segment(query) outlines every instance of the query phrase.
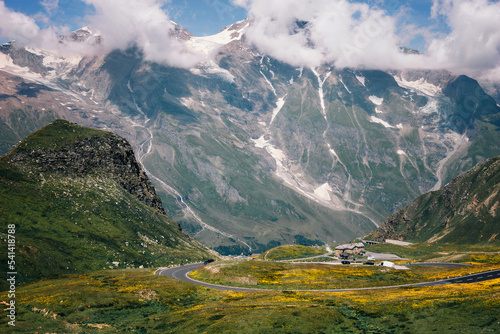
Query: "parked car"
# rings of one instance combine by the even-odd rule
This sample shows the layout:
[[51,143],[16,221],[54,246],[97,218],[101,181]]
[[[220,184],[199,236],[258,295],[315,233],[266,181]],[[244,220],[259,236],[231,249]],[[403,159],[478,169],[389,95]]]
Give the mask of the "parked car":
[[363,264],[367,265],[374,265],[374,262],[370,261],[368,261]]
[[342,264],[350,264],[350,261],[346,260],[341,261]]
[[209,263],[214,262],[214,259],[208,259],[204,261],[204,265],[207,265]]

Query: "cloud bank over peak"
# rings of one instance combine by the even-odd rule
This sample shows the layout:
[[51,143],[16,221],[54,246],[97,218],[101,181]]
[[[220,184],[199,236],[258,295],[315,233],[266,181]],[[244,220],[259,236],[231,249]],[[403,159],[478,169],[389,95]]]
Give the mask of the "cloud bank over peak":
[[456,72],[463,73],[491,81],[500,82],[500,2],[496,2],[485,0],[434,0],[432,10],[433,17],[444,16],[450,29],[450,33],[443,37],[433,39],[429,44],[427,52],[438,65]]
[[183,44],[171,35],[174,25],[162,8],[163,2],[156,0],[132,0],[125,3],[120,0],[83,0],[95,8],[95,13],[87,18],[91,26],[102,34],[104,47],[108,49],[125,49],[134,45],[138,46],[143,52],[145,59],[151,61],[177,67],[190,67],[202,60],[201,56],[187,52]]
[[[419,26],[409,18],[412,14],[409,1],[391,0],[230,0],[236,6],[245,8],[252,23],[245,32],[246,40],[256,46],[260,52],[295,66],[317,67],[323,64],[333,65],[340,68],[347,67],[378,69],[447,69],[457,74],[466,74],[473,77],[500,83],[500,0],[432,0],[432,7],[428,6],[427,22]],[[58,0],[41,0],[45,15],[28,16],[11,10],[0,0],[0,39],[15,39],[19,45],[55,50],[61,53],[95,54],[116,49],[124,49],[135,45],[141,49],[146,60],[177,67],[192,67],[205,60],[204,56],[195,54],[171,34],[175,26],[166,10],[171,0],[83,0],[92,14],[74,19],[84,22],[102,37],[99,44],[73,43],[70,39],[61,44],[58,35],[69,33],[69,28],[51,25],[51,17],[65,10],[59,11],[66,2]],[[427,41],[422,54],[403,54],[399,48],[416,38]],[[437,26],[447,28],[435,30]],[[37,23],[43,22],[42,29]]]
[[40,29],[33,18],[27,16],[23,14],[12,11],[6,7],[3,1],[0,1],[0,37],[5,38],[10,38],[15,40],[19,42],[20,44],[25,45],[30,41],[37,37],[40,33]]
[[[248,40],[262,52],[280,60],[296,66],[316,67],[322,64],[333,64],[338,67],[352,67],[378,69],[447,69],[458,74],[465,74],[485,80],[500,82],[500,2],[484,0],[433,0],[430,19],[445,21],[449,29],[448,33],[432,31],[432,27],[417,28],[409,24],[404,24],[409,12],[399,1],[387,2],[385,10],[368,4],[343,0],[245,0],[233,0],[234,4],[246,8],[253,23],[246,33]],[[410,34],[419,34],[427,40],[427,49],[421,54],[402,54],[399,49],[407,40],[416,37]]]
[[[138,46],[142,51],[145,60],[151,61],[176,67],[191,67],[204,59],[200,56],[186,51],[184,45],[170,34],[175,25],[162,8],[164,1],[154,0],[130,0],[125,3],[119,0],[82,0],[88,5],[94,7],[94,13],[85,18],[93,31],[102,37],[100,44],[90,43],[80,43],[66,39],[63,44],[58,35],[63,35],[71,33],[67,27],[50,27],[42,29],[38,26],[34,18],[11,10],[0,0],[0,38],[15,40],[18,45],[53,50],[63,55],[68,54],[80,54],[91,55],[108,52],[114,49],[126,49],[132,46]],[[45,0],[42,4],[50,11],[56,10],[59,1]]]
[[304,66],[315,67],[325,63],[332,63],[338,67],[359,67],[384,69],[390,68],[420,67],[424,62],[422,56],[400,54],[399,49],[402,44],[402,39],[397,33],[397,15],[391,16],[384,11],[376,7],[371,7],[365,3],[355,3],[344,0],[289,0],[285,2],[277,0],[234,0],[235,5],[245,6],[253,23],[246,33],[248,39],[261,51],[278,59],[296,66]]

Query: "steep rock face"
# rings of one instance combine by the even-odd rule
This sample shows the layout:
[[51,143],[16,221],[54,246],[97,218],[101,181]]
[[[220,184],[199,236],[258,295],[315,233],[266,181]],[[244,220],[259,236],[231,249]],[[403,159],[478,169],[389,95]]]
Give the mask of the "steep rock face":
[[451,99],[454,103],[453,113],[449,115],[449,122],[453,124],[462,133],[474,127],[474,122],[482,119],[489,120],[494,123],[499,124],[500,119],[498,115],[498,106],[493,98],[486,94],[486,93],[476,80],[463,75],[461,75],[448,82],[443,90],[443,94]]
[[416,241],[462,243],[500,243],[500,157],[495,157],[484,162],[454,179],[441,190],[425,194],[417,198],[410,204],[392,215],[376,230],[368,235],[367,238],[377,240],[392,239]]
[[[84,177],[88,175],[96,175],[117,181],[122,188],[145,204],[156,209],[159,213],[166,214],[161,201],[149,179],[136,160],[132,147],[126,140],[112,133],[99,131],[83,132],[81,127],[63,120],[56,120],[46,127],[28,137],[28,140],[17,145],[11,153],[7,155],[7,159],[22,170],[27,170],[43,177],[44,173],[55,175]],[[32,140],[41,141],[33,145]]]

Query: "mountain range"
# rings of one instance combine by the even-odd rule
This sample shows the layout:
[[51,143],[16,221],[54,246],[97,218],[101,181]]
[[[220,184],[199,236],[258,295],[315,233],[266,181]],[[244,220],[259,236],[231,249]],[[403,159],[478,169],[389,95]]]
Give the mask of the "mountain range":
[[[0,45],[0,152],[5,153],[28,134],[58,118],[117,133],[128,140],[136,152],[137,159],[155,186],[168,216],[194,238],[223,254],[251,253],[292,242],[308,245],[348,241],[373,231],[391,214],[426,192],[440,189],[460,174],[500,153],[500,106],[474,79],[440,70],[374,70],[358,68],[337,68],[328,64],[315,68],[291,66],[259,52],[244,36],[250,21],[246,20],[227,27],[215,36],[197,37],[178,25],[171,33],[190,50],[209,55],[210,59],[191,68],[175,68],[146,60],[138,47],[87,56],[61,56],[51,51],[19,46],[14,42]],[[60,40],[98,45],[100,37],[85,27]],[[403,47],[400,52],[414,52]]]

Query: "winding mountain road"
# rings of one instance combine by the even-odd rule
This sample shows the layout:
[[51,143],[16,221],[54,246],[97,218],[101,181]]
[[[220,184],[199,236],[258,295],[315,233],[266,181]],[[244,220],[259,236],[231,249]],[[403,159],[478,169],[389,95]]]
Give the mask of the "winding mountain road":
[[225,286],[212,284],[199,281],[188,277],[187,274],[192,271],[198,269],[204,265],[204,263],[197,263],[177,267],[169,268],[160,268],[156,270],[154,274],[168,277],[200,285],[205,287],[219,290],[238,291],[263,291],[266,289],[260,289],[246,288]]
[[[500,269],[458,277],[431,282],[416,283],[392,286],[344,289],[333,289],[303,290],[275,289],[279,291],[293,291],[316,292],[336,292],[377,289],[381,289],[414,286],[433,286],[462,283],[475,283],[500,278]],[[226,286],[207,283],[195,280],[187,276],[188,273],[200,268],[205,264],[202,263],[192,264],[170,268],[159,268],[154,274],[168,277],[203,286],[209,288],[220,290],[245,292],[246,291],[274,291],[271,289],[248,288]]]

